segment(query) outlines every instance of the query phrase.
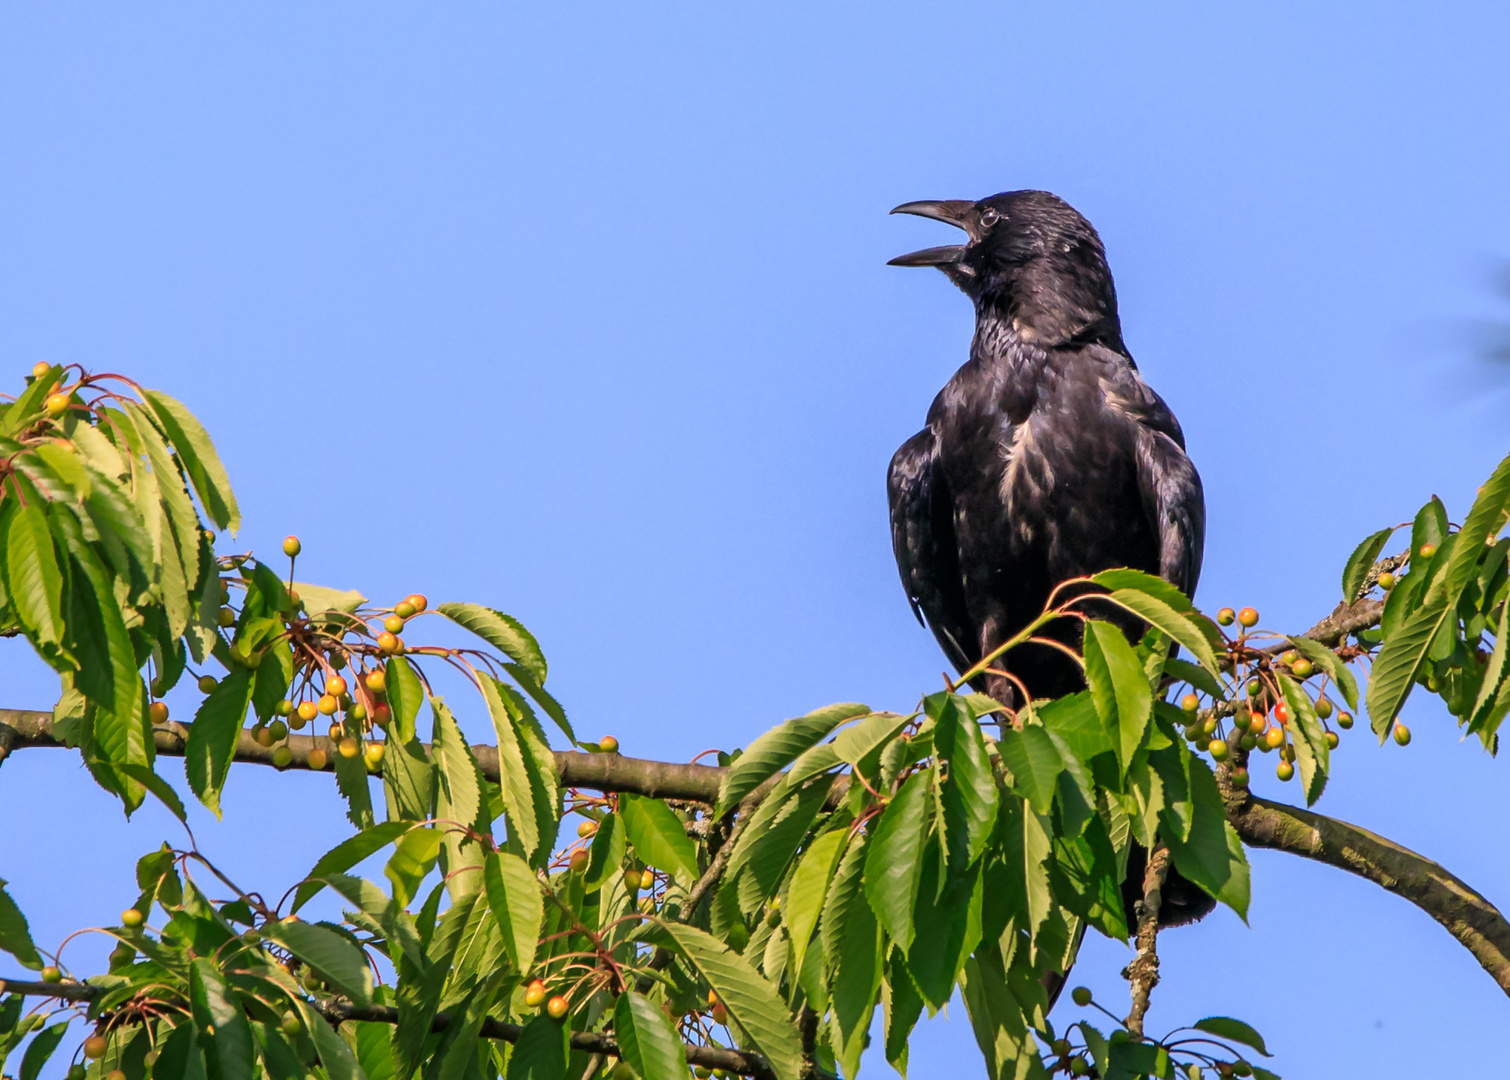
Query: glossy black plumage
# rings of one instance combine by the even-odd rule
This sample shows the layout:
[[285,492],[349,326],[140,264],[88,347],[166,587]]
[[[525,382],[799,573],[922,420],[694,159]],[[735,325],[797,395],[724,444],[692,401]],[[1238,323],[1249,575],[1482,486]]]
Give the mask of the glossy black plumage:
[[[903,444],[892,460],[888,478],[893,544],[901,577],[916,615],[931,629],[957,671],[967,669],[1039,614],[1058,582],[1123,565],[1157,574],[1192,595],[1200,572],[1204,529],[1204,498],[1178,423],[1164,401],[1143,381],[1122,339],[1113,281],[1100,239],[1090,223],[1055,195],[1019,190],[981,200],[906,204],[895,211],[931,217],[964,229],[970,242],[903,255],[894,265],[938,267],[973,300],[977,320],[969,358],[933,401],[925,428]],[[1031,698],[1056,697],[1084,687],[1075,660],[1046,645],[1017,648],[997,664],[1012,676],[987,675],[972,682],[1007,705],[1020,704],[1023,687]],[[1210,910],[1210,898],[1174,875],[1161,922],[1189,921]],[[1051,627],[1051,635],[1078,649],[1080,622],[1065,619]],[[1142,852],[1130,864],[1126,906],[1140,893]],[[1103,604],[1095,615],[1113,619],[1134,636],[1142,627]]]

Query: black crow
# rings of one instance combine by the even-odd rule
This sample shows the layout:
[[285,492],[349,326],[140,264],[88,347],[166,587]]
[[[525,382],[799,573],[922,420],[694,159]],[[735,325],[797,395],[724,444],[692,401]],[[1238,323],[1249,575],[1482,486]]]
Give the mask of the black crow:
[[[1123,565],[1159,575],[1191,596],[1200,572],[1204,530],[1203,491],[1174,414],[1141,377],[1122,339],[1113,281],[1099,236],[1087,220],[1054,194],[1025,189],[973,201],[911,202],[892,211],[937,219],[964,230],[969,243],[927,249],[891,260],[891,265],[937,267],[972,299],[977,317],[969,357],[934,400],[924,429],[902,445],[891,462],[888,485],[894,551],[904,586],[919,621],[926,621],[957,671],[968,669],[1039,614],[1057,583]],[[1057,697],[1085,686],[1077,662],[1058,649],[1030,643],[994,664],[1004,672],[972,680],[975,686],[1010,707],[1030,698]],[[1204,916],[1212,901],[1192,885],[1171,879],[1160,921],[1172,924]],[[1045,632],[1078,650],[1081,623],[1062,619]],[[1141,895],[1141,849],[1129,860],[1128,898]],[[1142,626],[1102,605],[1096,616],[1112,619],[1134,636]]]

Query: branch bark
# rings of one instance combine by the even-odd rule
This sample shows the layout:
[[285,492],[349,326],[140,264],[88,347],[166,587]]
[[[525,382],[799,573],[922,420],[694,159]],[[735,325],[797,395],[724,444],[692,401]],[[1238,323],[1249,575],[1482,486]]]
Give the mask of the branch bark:
[[1488,900],[1437,863],[1368,830],[1309,810],[1264,799],[1224,786],[1227,814],[1242,841],[1251,846],[1288,852],[1353,873],[1407,899],[1440,923],[1471,953],[1501,989],[1510,995],[1510,923]]
[[[1247,845],[1284,851],[1330,865],[1373,882],[1409,900],[1444,926],[1479,962],[1506,994],[1510,996],[1510,922],[1484,897],[1435,862],[1360,827],[1307,810],[1258,798],[1226,786],[1224,767],[1220,770],[1228,818]],[[617,755],[557,751],[554,758],[564,786],[607,792],[625,792],[713,805],[726,770],[719,767],[638,759]],[[0,761],[19,748],[64,746],[54,733],[51,712],[0,709]],[[1378,623],[1383,609],[1380,601],[1365,599],[1341,605],[1303,635],[1329,646]],[[286,744],[293,758],[287,768],[309,769],[308,756],[317,747],[330,756],[336,749],[329,738],[290,735]],[[171,722],[153,731],[158,754],[182,757],[189,729]],[[248,731],[241,732],[234,755],[235,761],[272,766],[272,750],[257,744]],[[496,748],[480,744],[472,748],[485,776],[496,782],[499,776]]]
[[[684,1044],[688,1064],[769,1080],[773,1075],[767,1063],[760,1055],[737,1050],[702,1045]],[[102,992],[99,988],[83,983],[0,980],[0,993],[56,999],[79,1003],[89,1002]],[[395,1007],[378,1005],[360,1006],[345,1002],[333,1001],[313,1005],[333,1026],[345,1021],[361,1021],[398,1024],[398,1011]],[[606,1034],[589,1032],[571,1032],[571,1048],[607,1057],[620,1057],[620,1051],[615,1041]],[[481,1036],[513,1043],[517,1041],[523,1029],[520,1025],[487,1018],[481,1028]],[[450,1014],[438,1011],[432,1023],[432,1032],[444,1031],[451,1022]]]
[[1144,875],[1143,896],[1137,911],[1136,955],[1123,974],[1131,984],[1132,1007],[1125,1023],[1127,1030],[1136,1038],[1143,1038],[1145,1016],[1149,1006],[1152,989],[1159,983],[1159,961],[1157,952],[1158,915],[1162,900],[1162,889],[1169,869],[1170,853],[1166,847],[1159,846],[1150,853]]

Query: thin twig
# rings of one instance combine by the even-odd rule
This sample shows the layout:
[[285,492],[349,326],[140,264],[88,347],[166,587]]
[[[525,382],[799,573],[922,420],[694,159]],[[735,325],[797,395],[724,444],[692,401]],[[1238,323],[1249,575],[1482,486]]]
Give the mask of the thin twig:
[[1151,990],[1159,983],[1159,961],[1156,949],[1159,911],[1162,898],[1162,888],[1168,872],[1170,856],[1167,848],[1161,845],[1150,852],[1144,876],[1143,895],[1136,908],[1138,921],[1136,939],[1137,955],[1123,972],[1131,985],[1132,1008],[1124,1023],[1128,1031],[1136,1038],[1142,1038],[1144,1020],[1150,1001]]

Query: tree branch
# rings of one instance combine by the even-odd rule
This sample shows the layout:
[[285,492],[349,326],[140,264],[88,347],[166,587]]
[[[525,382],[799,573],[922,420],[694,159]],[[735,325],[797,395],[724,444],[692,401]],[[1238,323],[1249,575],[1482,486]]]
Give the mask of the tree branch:
[[1412,902],[1445,927],[1475,958],[1503,991],[1510,995],[1510,922],[1486,899],[1440,865],[1366,829],[1304,809],[1270,801],[1228,787],[1223,776],[1227,815],[1243,842],[1251,846],[1283,851],[1330,865],[1366,879]]
[[[732,1049],[702,1045],[684,1044],[688,1064],[769,1080],[773,1075],[768,1065],[760,1055]],[[0,993],[58,999],[78,1003],[89,1002],[102,992],[100,988],[82,983],[52,983],[36,981],[0,980]],[[360,1021],[397,1024],[399,1016],[396,1007],[377,1005],[359,1006],[346,1002],[310,1002],[332,1025],[347,1021]],[[573,1031],[570,1036],[571,1048],[608,1057],[620,1057],[619,1047],[610,1036],[600,1033]],[[480,1036],[513,1043],[517,1041],[523,1029],[520,1025],[487,1018],[481,1028]],[[451,1022],[450,1013],[438,1012],[432,1021],[432,1032],[444,1031]]]
[[1132,1008],[1124,1023],[1128,1031],[1136,1038],[1142,1038],[1144,1018],[1148,1009],[1152,990],[1159,983],[1159,961],[1156,949],[1159,911],[1162,899],[1162,888],[1169,869],[1170,855],[1167,847],[1159,846],[1149,854],[1143,885],[1143,897],[1137,906],[1136,956],[1123,973],[1131,985]]

